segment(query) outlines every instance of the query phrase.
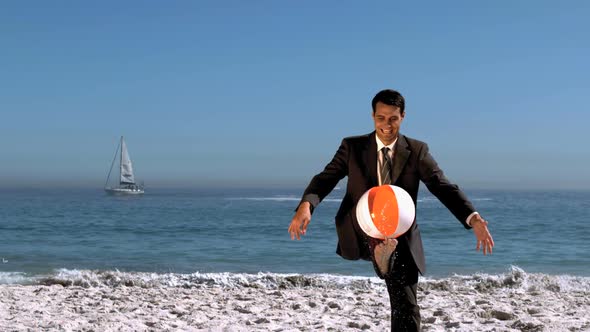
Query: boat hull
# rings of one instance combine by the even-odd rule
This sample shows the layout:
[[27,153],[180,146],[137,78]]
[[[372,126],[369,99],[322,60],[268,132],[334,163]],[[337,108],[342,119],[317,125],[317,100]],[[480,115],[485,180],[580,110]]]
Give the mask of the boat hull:
[[125,188],[105,188],[105,190],[108,194],[115,195],[140,195],[144,194],[144,190],[139,188],[135,189]]

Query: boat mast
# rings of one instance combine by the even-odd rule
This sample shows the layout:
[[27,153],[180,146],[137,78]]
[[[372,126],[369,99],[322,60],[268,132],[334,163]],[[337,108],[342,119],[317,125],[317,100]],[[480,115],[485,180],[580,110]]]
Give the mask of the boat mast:
[[107,178],[107,179],[105,183],[105,188],[107,188],[107,187],[112,170],[112,169],[114,165],[115,159],[116,161],[117,154],[120,148],[120,145],[118,145],[112,162]]

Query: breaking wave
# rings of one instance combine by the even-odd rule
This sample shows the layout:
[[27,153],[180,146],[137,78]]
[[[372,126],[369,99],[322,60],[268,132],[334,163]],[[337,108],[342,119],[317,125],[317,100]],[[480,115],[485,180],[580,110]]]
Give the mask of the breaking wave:
[[[0,272],[0,284],[41,285],[53,285],[91,287],[141,287],[145,288],[160,287],[179,287],[183,288],[206,287],[275,289],[306,288],[330,289],[339,288],[362,290],[384,287],[383,282],[375,277],[348,276],[325,274],[282,274],[262,272],[256,274],[236,273],[203,273],[197,272],[189,274],[108,271],[59,269],[48,275],[27,276],[26,274],[17,272]],[[564,275],[551,275],[539,273],[528,273],[518,267],[513,266],[505,273],[492,275],[484,274],[460,275],[437,279],[421,278],[419,285],[420,291],[439,290],[462,292],[464,291],[488,294],[506,289],[528,293],[555,292],[580,292],[590,295],[590,277],[580,277]]]

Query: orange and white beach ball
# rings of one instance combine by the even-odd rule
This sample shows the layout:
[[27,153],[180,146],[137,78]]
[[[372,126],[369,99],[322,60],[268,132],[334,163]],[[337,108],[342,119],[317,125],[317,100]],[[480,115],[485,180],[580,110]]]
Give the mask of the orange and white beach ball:
[[362,230],[368,235],[374,238],[382,239],[387,238],[396,238],[402,235],[409,230],[414,220],[415,214],[415,206],[411,197],[405,190],[400,187],[391,185],[382,185],[370,189],[361,196],[356,208],[356,213],[358,222]]

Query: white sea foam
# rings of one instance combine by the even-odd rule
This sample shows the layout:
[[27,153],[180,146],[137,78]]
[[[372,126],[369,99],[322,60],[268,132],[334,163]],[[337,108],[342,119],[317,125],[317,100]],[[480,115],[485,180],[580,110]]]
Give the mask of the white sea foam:
[[[229,197],[224,199],[229,200],[234,200],[257,201],[265,201],[286,202],[292,201],[295,202],[299,202],[301,199],[301,197],[293,196],[273,196],[269,197]],[[418,202],[438,202],[438,199],[435,197],[424,197],[426,198],[421,198],[416,201]],[[335,202],[339,203],[343,200],[340,198],[326,198],[321,202]],[[492,198],[474,198],[470,201],[492,201]]]
[[[327,274],[287,274],[264,272],[260,272],[256,274],[238,273],[205,273],[197,272],[189,274],[169,273],[134,272],[125,272],[114,270],[101,271],[97,270],[81,270],[59,269],[50,274],[30,276],[21,272],[0,272],[0,284],[77,286],[86,287],[116,287],[120,286],[153,287],[182,287],[187,288],[209,286],[217,286],[227,288],[238,288],[242,287],[270,289],[308,287],[321,289],[336,288],[366,289],[382,285],[377,277],[350,276]],[[590,292],[590,277],[585,277],[562,275],[551,275],[539,273],[529,273],[513,265],[507,273],[493,275],[480,273],[469,275],[459,275],[443,278],[436,278],[421,277],[419,285],[423,289],[456,289],[477,291],[481,293],[486,293],[494,289],[508,289],[526,292],[543,290],[556,291]]]
[[[226,198],[226,200],[239,200],[262,201],[276,201],[278,202],[293,201],[297,202],[301,200],[301,197],[289,196],[274,196],[272,197],[234,197]],[[341,199],[329,198],[325,198],[322,202],[340,202],[343,200]]]
[[379,279],[359,276],[344,276],[325,274],[281,274],[266,272],[261,272],[256,274],[234,273],[203,273],[197,272],[190,274],[164,273],[132,272],[58,269],[54,274],[38,276],[16,280],[11,284],[35,284],[49,286],[53,285],[91,287],[116,287],[120,286],[153,287],[182,287],[187,288],[209,286],[217,286],[227,288],[238,288],[242,287],[271,289],[305,287],[330,288],[355,287],[361,289],[366,288],[379,283]]
[[[417,202],[439,202],[438,198],[432,196],[428,196],[426,197],[425,197],[417,199]],[[481,201],[493,201],[493,199],[491,198],[481,197],[483,198],[470,198],[470,201],[474,202]]]
[[33,278],[28,277],[25,273],[21,272],[0,272],[0,285],[3,284],[21,284],[28,283]]

